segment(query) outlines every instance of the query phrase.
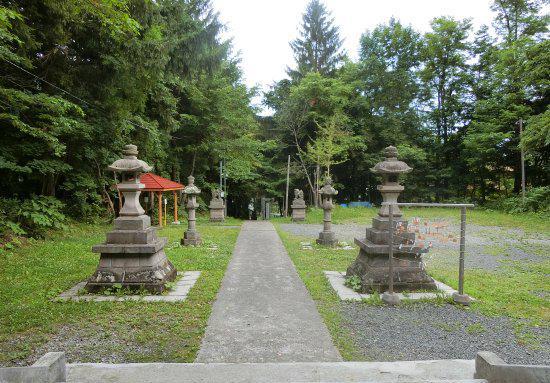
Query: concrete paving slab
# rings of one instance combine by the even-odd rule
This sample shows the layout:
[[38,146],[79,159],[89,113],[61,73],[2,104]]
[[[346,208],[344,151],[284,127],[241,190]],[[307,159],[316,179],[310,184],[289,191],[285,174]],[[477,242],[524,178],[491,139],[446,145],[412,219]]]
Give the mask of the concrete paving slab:
[[199,363],[187,364],[153,363],[114,365],[106,364],[72,364],[68,366],[68,382],[90,383],[103,382],[131,383],[176,382],[196,383],[200,382],[219,383],[235,383],[248,382],[261,383],[304,382],[376,382],[380,383],[393,382],[454,382],[475,382],[480,383],[486,381],[473,379],[475,367],[474,360],[434,360],[428,361],[378,362],[269,363]]
[[319,361],[340,361],[341,357],[333,344],[328,331],[321,318],[312,299],[298,275],[273,225],[265,221],[249,221],[244,223],[238,238],[231,261],[226,272],[209,320],[204,339],[196,360],[198,362],[296,362]]
[[[345,272],[333,271],[324,271],[324,273],[329,282],[341,300],[358,301],[372,297],[372,294],[364,294],[358,293],[345,285]],[[456,291],[451,287],[437,280],[435,282],[438,290],[435,292],[427,292],[409,293],[405,294],[401,293],[397,293],[400,299],[416,300],[425,299],[435,299],[442,296],[445,297],[451,297]]]
[[189,292],[199,278],[201,271],[187,271],[185,272],[178,272],[178,275],[182,277],[177,281],[175,287],[166,294],[164,295],[131,295],[117,296],[94,294],[84,294],[80,295],[79,292],[84,288],[86,281],[80,282],[68,290],[60,294],[55,300],[58,301],[71,301],[76,302],[80,301],[97,302],[109,302],[134,301],[157,302],[180,302],[185,301]]

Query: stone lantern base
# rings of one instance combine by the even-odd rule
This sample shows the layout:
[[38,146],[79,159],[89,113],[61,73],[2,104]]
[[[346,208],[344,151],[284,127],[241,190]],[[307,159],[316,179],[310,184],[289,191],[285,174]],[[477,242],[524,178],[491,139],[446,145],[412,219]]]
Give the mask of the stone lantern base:
[[150,217],[145,215],[134,217],[120,217],[115,220],[115,229],[107,234],[107,242],[92,247],[92,251],[100,254],[99,264],[93,275],[89,278],[85,287],[89,292],[96,292],[114,285],[119,284],[126,288],[137,290],[143,288],[151,292],[159,293],[165,290],[165,284],[175,279],[177,273],[176,269],[167,258],[164,252],[164,248],[167,238],[158,238],[154,227],[150,227]]
[[[360,250],[356,260],[348,267],[346,277],[357,276],[361,279],[361,293],[383,292],[388,290],[389,276],[389,232],[388,219],[378,217],[373,219],[373,228],[366,229],[366,239],[355,239],[355,243],[359,246]],[[437,290],[435,282],[426,272],[421,255],[425,250],[413,245],[415,235],[406,231],[408,221],[396,219],[396,221],[404,229],[402,233],[394,233],[393,271],[394,291],[402,291]]]
[[305,220],[306,216],[306,205],[304,204],[293,204],[291,205],[292,213],[292,221],[296,222],[300,222]]
[[181,244],[187,246],[191,245],[195,246],[200,245],[202,244],[202,240],[199,233],[196,231],[190,231],[188,230],[184,232],[184,237],[181,241]]
[[224,211],[225,209],[223,203],[221,206],[217,205],[212,205],[212,203],[209,207],[210,213],[210,222],[220,222],[224,221],[225,217],[224,216]]
[[319,237],[316,241],[316,243],[321,245],[328,246],[335,246],[338,244],[338,240],[336,237],[335,233],[332,231],[323,231],[319,233]]

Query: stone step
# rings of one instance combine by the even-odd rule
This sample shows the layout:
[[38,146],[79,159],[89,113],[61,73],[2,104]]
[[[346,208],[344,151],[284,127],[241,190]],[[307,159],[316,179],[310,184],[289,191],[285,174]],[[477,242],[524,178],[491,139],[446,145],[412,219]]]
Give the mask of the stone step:
[[474,379],[474,360],[434,360],[430,361],[370,362],[300,362],[278,363],[157,363],[123,364],[67,364],[68,382],[89,383],[93,382],[134,383],[182,382],[189,383],[207,382],[212,383],[242,383],[246,382],[265,383],[293,382],[297,383],[314,382],[320,383],[337,382],[346,383],[350,382],[377,383],[395,382],[424,383],[482,383],[487,381],[480,379]]

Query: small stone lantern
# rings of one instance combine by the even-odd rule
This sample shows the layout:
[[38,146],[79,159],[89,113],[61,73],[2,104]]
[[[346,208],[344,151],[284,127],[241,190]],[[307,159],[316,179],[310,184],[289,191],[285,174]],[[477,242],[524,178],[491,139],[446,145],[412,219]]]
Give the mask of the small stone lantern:
[[120,212],[119,217],[114,220],[115,229],[107,234],[107,239],[105,243],[93,246],[92,251],[100,254],[99,264],[94,274],[89,278],[85,287],[89,291],[94,292],[119,284],[126,288],[136,289],[143,288],[152,292],[163,292],[166,283],[175,279],[177,273],[175,268],[167,258],[164,252],[164,247],[167,242],[167,238],[157,238],[156,227],[151,227],[151,221],[140,204],[139,198],[141,191],[145,186],[140,183],[140,175],[144,172],[148,172],[153,169],[143,161],[137,159],[138,151],[136,145],[126,145],[123,152],[124,158],[117,160],[107,168],[122,175],[122,181],[117,185],[124,198],[124,204]]
[[292,221],[304,221],[306,217],[306,204],[305,204],[303,191],[299,189],[294,189],[294,198],[291,205],[292,213]]
[[223,199],[221,197],[221,190],[217,189],[212,189],[212,199],[209,204],[210,216],[210,222],[220,222],[224,221],[225,217],[224,215],[225,207]]
[[332,198],[339,193],[332,185],[332,181],[331,177],[327,175],[324,186],[319,190],[321,197],[321,206],[324,211],[323,226],[323,231],[319,233],[319,238],[315,241],[319,244],[327,246],[333,246],[338,243],[335,234],[332,230],[331,221],[331,214],[333,207]]
[[[376,164],[371,170],[374,173],[382,175],[382,185],[380,185],[376,188],[382,193],[383,202],[394,204],[397,203],[399,195],[405,188],[397,182],[400,174],[409,173],[412,169],[404,162],[397,160],[398,153],[397,148],[393,146],[389,146],[384,150],[385,160]],[[389,209],[387,205],[383,204],[378,214],[382,217],[389,217]],[[398,218],[402,216],[402,213],[397,205],[394,205],[392,213],[394,217]]]
[[195,178],[191,174],[188,178],[188,185],[184,188],[183,193],[187,195],[188,199],[187,205],[186,205],[188,213],[188,228],[184,234],[184,238],[180,241],[184,245],[200,245],[202,242],[200,235],[196,230],[196,222],[195,209],[199,207],[199,205],[196,201],[196,197],[202,192],[194,183]]
[[[373,218],[373,228],[366,228],[366,237],[361,239],[355,237],[355,242],[360,248],[359,254],[353,264],[348,267],[346,277],[357,276],[361,279],[361,292],[366,293],[387,291],[389,284],[389,207],[384,203],[378,213],[378,217]],[[426,272],[421,256],[426,250],[415,245],[415,234],[407,231],[408,221],[402,219],[402,214],[397,205],[392,205],[393,227],[400,227],[400,234],[393,234],[393,273],[394,287],[396,291],[435,290],[436,286],[434,281]],[[390,146],[385,149],[385,160],[376,164],[370,171],[381,175],[383,180],[378,189],[381,193],[385,203],[392,204],[397,203],[399,195],[405,188],[397,182],[400,174],[407,173],[413,170],[405,163],[398,160],[398,153],[396,147]]]

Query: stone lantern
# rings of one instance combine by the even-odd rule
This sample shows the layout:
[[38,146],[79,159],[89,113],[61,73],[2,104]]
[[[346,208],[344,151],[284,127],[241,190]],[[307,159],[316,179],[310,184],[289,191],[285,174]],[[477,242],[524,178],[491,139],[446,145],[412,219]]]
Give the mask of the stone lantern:
[[221,197],[221,190],[217,189],[212,189],[212,199],[209,204],[210,216],[210,222],[219,222],[224,221],[225,216],[224,215],[225,207],[223,199]]
[[188,228],[184,234],[184,238],[180,241],[184,245],[200,245],[202,242],[200,235],[196,230],[196,222],[195,209],[199,207],[199,205],[196,200],[197,195],[201,194],[201,191],[194,183],[195,178],[191,175],[188,178],[188,185],[184,188],[183,193],[187,195],[188,199],[187,205],[186,205],[188,213]]
[[294,198],[291,205],[292,213],[292,221],[304,221],[306,217],[306,204],[305,204],[303,191],[299,189],[294,189]]
[[120,212],[119,217],[114,220],[115,229],[107,234],[107,239],[105,243],[93,246],[92,251],[100,254],[99,264],[95,272],[87,281],[86,289],[92,292],[101,290],[117,284],[133,289],[144,288],[152,292],[163,292],[166,283],[175,279],[177,273],[175,268],[165,255],[164,248],[168,238],[157,238],[156,228],[151,227],[151,221],[140,204],[139,197],[144,185],[140,183],[140,175],[144,172],[148,172],[153,169],[143,161],[137,159],[138,152],[136,145],[126,145],[123,152],[124,158],[117,160],[107,169],[121,174],[122,180],[117,186],[124,198],[124,204]]
[[[385,160],[376,164],[370,171],[381,175],[383,180],[378,189],[382,195],[384,203],[378,213],[378,217],[373,218],[373,228],[366,228],[366,237],[362,239],[355,238],[355,243],[359,246],[360,251],[354,263],[347,268],[347,277],[356,275],[361,278],[362,293],[383,292],[388,289],[389,277],[389,209],[387,204],[396,203],[399,195],[405,188],[397,182],[399,175],[413,170],[406,163],[399,161],[397,149],[392,145],[385,149]],[[407,229],[408,221],[402,219],[402,213],[396,205],[392,205],[393,224],[394,228],[393,243],[393,271],[394,289],[397,291],[432,290],[436,289],[435,281],[426,272],[421,256],[427,249],[415,247],[415,233],[409,233]]]
[[324,211],[323,226],[323,231],[319,233],[319,238],[315,241],[319,244],[327,246],[333,246],[338,243],[335,234],[332,230],[331,221],[331,212],[333,208],[332,198],[339,193],[332,185],[332,181],[331,177],[327,175],[324,186],[319,190],[321,197],[321,206]]

